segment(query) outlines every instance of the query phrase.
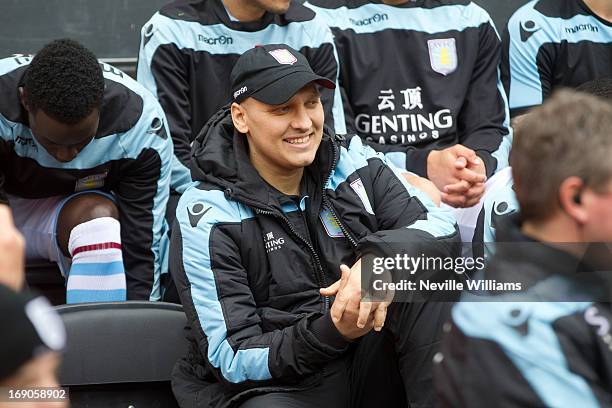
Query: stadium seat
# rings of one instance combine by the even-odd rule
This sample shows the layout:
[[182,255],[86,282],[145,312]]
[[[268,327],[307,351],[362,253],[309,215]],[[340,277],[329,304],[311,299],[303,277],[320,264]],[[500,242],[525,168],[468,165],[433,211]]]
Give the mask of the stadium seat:
[[128,301],[130,302],[96,303],[57,306],[57,310],[65,324],[67,332],[67,348],[59,374],[61,384],[69,388],[72,408],[129,408],[171,408],[178,407],[171,390],[170,375],[174,362],[185,354],[187,343],[183,334],[186,318],[180,305],[158,302]]

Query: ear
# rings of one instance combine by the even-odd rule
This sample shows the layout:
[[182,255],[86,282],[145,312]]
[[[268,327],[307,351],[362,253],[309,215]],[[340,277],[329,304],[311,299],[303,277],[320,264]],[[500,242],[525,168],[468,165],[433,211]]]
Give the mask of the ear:
[[578,177],[572,176],[564,180],[561,184],[558,192],[560,205],[562,210],[579,224],[582,225],[588,221],[588,213],[582,199],[582,195],[585,188],[583,180]]
[[232,103],[231,108],[231,113],[233,124],[237,131],[244,134],[248,133],[248,126],[246,120],[247,113],[244,107],[237,103]]
[[27,93],[24,87],[19,87],[18,90],[18,92],[21,103],[25,109],[29,112],[30,112],[30,108],[28,103],[27,100]]

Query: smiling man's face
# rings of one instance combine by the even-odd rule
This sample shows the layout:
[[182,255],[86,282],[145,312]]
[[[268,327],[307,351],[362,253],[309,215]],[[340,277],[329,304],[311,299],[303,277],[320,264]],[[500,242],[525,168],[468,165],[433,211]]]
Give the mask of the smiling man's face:
[[317,150],[321,142],[323,132],[324,114],[319,93],[314,84],[308,84],[299,91],[285,103],[280,105],[271,105],[258,101],[252,97],[245,100],[240,105],[243,113],[242,124],[237,130],[247,135],[251,160],[256,168],[263,166],[275,173],[296,171],[309,165],[314,161]]

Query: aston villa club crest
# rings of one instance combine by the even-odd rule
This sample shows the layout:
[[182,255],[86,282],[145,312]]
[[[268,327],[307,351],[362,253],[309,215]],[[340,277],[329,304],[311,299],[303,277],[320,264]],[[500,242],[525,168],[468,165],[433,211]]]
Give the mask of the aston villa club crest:
[[340,226],[335,218],[329,209],[323,208],[319,216],[322,223],[328,235],[333,238],[338,238],[345,237]]
[[105,173],[91,175],[77,180],[75,187],[75,192],[77,192],[101,188],[104,186],[105,182],[108,172],[103,172]]
[[456,48],[456,43],[454,38],[448,38],[446,39],[440,39],[428,40],[428,47],[431,66],[434,71],[446,76],[457,70],[458,60]]
[[277,49],[269,51],[269,54],[273,57],[274,57],[277,62],[284,65],[292,65],[296,63],[297,59],[289,50],[285,49]]

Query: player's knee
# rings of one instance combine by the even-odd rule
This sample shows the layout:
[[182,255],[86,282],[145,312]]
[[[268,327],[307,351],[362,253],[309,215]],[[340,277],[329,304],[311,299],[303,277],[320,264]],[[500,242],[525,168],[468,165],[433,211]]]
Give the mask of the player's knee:
[[98,218],[110,217],[119,220],[119,214],[118,208],[112,200],[100,194],[83,194],[69,200],[63,207],[59,214],[57,228],[57,237],[60,247],[65,254],[68,255],[68,244],[71,232],[76,226]]

